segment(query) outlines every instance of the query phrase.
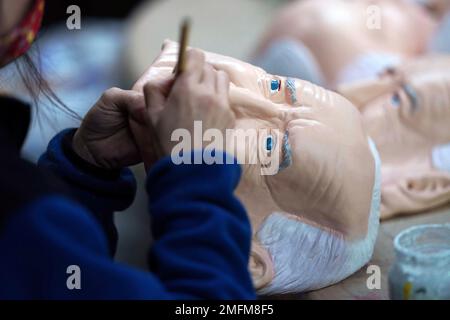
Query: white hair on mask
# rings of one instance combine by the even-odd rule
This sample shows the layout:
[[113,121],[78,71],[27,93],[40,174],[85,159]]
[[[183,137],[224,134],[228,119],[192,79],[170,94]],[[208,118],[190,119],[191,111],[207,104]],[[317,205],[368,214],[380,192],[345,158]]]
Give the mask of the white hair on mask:
[[432,151],[432,158],[433,166],[437,169],[441,170],[442,171],[450,172],[450,143],[442,145],[440,145],[435,147]]
[[259,291],[260,294],[274,294],[300,292],[318,289],[334,284],[346,278],[355,272],[368,262],[372,255],[378,231],[379,221],[381,182],[381,165],[379,156],[373,141],[369,139],[370,148],[375,161],[375,178],[371,201],[370,214],[368,222],[368,232],[365,238],[352,241],[346,240],[342,235],[307,224],[297,219],[290,218],[285,214],[274,212],[266,219],[257,234],[259,241],[269,252],[273,262],[274,277],[270,284]]

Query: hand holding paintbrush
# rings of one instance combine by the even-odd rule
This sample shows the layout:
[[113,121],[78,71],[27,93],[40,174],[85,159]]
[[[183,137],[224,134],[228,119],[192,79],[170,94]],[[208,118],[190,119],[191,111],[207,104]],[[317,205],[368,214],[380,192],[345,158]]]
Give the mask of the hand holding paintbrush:
[[[187,50],[189,31],[189,21],[185,20],[182,25],[181,30],[180,44],[178,50],[178,60],[173,70],[173,74],[167,74],[167,64],[164,65],[164,77],[153,76],[149,77],[143,89],[147,107],[144,122],[141,127],[133,130],[144,162],[147,168],[164,156],[178,157],[180,152],[172,153],[183,142],[183,154],[190,154],[191,150],[203,149],[203,141],[182,141],[174,140],[174,133],[178,130],[190,133],[194,137],[195,121],[201,121],[203,130],[214,129],[224,132],[227,128],[234,128],[234,115],[230,108],[228,93],[230,83],[228,76],[224,71],[218,71],[210,64],[205,61],[205,54],[201,50],[193,49]],[[163,49],[169,51],[170,47]],[[154,66],[150,68],[159,69]]]
[[[175,76],[173,80],[166,82],[168,83],[162,87],[167,88],[164,93],[155,94],[162,89],[149,82],[144,86],[144,92],[147,106],[151,106],[153,109],[157,109],[163,104],[164,96],[169,95],[172,88],[173,83],[186,68],[186,52],[189,34],[190,32],[190,20],[186,18],[182,23],[181,27],[179,49],[178,56],[178,60],[173,70]],[[140,137],[138,144],[142,146],[148,146],[150,147],[141,148],[141,152],[147,169],[155,162],[165,154],[165,152],[160,140],[157,129],[155,128],[154,119],[149,118],[146,123],[146,124],[149,135],[139,135]]]

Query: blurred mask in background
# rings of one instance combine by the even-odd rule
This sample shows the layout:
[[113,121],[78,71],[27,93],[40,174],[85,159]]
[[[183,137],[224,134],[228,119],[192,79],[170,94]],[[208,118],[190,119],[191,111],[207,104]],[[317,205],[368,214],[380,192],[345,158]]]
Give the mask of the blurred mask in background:
[[382,218],[388,218],[397,215],[424,211],[446,203],[450,201],[450,62],[450,56],[429,56],[406,63],[396,68],[386,70],[377,80],[359,82],[340,87],[339,91],[361,109],[364,126],[380,152],[382,163]]
[[[316,83],[333,88],[340,84],[373,76],[388,66],[395,65],[404,60],[421,55],[426,52],[430,41],[439,23],[439,18],[432,15],[422,6],[413,1],[401,0],[360,0],[356,1],[338,0],[301,0],[291,2],[281,8],[274,18],[272,23],[266,32],[256,53],[255,63],[263,67],[269,72],[297,77],[303,79],[310,79]],[[287,74],[294,71],[297,74]],[[286,62],[292,66],[286,66]]]

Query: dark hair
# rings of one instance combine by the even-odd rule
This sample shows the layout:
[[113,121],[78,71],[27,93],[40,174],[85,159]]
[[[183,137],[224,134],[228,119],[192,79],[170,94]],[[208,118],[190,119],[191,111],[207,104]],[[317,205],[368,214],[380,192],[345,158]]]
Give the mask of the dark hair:
[[36,55],[38,63],[35,63],[30,53],[27,53],[13,63],[25,87],[32,99],[34,105],[42,104],[43,100],[47,100],[50,104],[50,106],[56,106],[61,111],[73,119],[77,120],[81,120],[81,118],[78,114],[65,104],[51,88],[48,83],[42,75],[39,50],[38,46],[34,45],[32,49]]

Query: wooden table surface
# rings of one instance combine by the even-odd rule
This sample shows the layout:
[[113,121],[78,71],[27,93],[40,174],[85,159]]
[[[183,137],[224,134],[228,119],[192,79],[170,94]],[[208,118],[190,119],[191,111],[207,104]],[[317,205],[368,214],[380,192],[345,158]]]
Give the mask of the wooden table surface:
[[[284,295],[275,296],[269,298],[280,299],[316,299],[358,300],[362,299],[379,300],[389,299],[388,286],[388,274],[395,257],[393,245],[393,240],[395,236],[405,229],[415,225],[426,224],[435,224],[450,223],[450,206],[422,214],[396,218],[382,222],[380,228],[372,259],[366,266],[348,278],[335,285],[322,289],[304,294]],[[368,289],[366,283],[368,278],[371,274],[366,273],[368,265],[376,265],[380,267],[381,271],[381,289]]]

